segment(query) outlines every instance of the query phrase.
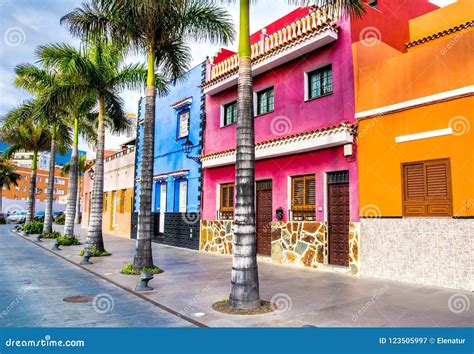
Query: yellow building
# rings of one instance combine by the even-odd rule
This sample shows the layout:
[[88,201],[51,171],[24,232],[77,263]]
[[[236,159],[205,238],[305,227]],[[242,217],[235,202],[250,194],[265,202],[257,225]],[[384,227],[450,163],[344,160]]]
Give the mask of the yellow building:
[[[119,236],[130,237],[131,223],[131,215],[133,196],[134,173],[135,159],[135,147],[131,145],[105,158],[104,171],[104,192],[102,222],[102,229],[103,233]],[[90,219],[90,214],[92,198],[93,174],[89,170],[84,173],[83,194],[83,200],[82,227],[88,228]],[[95,165],[90,168],[94,170]]]
[[361,42],[353,44],[356,90],[356,117],[358,121],[359,181],[361,228],[360,274],[364,275],[460,289],[474,290],[473,282],[474,270],[472,241],[474,225],[474,69],[474,23],[471,0],[460,1],[409,21],[410,39],[405,52],[400,52],[381,42],[368,46]]

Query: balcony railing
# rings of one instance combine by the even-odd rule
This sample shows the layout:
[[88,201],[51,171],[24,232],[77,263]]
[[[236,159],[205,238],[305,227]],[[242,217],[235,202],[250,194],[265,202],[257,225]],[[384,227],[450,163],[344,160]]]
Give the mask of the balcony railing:
[[[251,45],[251,58],[252,62],[257,61],[266,55],[284,47],[289,44],[310,34],[319,30],[325,26],[336,21],[339,17],[338,6],[325,6],[320,8],[312,10],[309,14],[301,18],[281,29],[269,35],[266,34],[266,28],[262,29],[261,40]],[[238,54],[236,54],[216,64],[213,63],[213,58],[211,58],[208,73],[207,81],[204,85],[210,85],[214,81],[229,74],[237,71],[239,65]]]
[[106,158],[105,161],[108,162],[121,157],[129,154],[135,151],[135,147],[133,146],[126,149],[124,149]]

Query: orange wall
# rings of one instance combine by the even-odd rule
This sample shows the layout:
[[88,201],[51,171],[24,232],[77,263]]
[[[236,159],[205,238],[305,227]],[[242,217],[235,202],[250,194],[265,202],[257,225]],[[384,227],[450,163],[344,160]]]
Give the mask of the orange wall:
[[[364,217],[364,210],[374,210],[384,216],[402,216],[402,204],[401,163],[450,157],[452,182],[453,212],[454,216],[474,216],[474,97],[470,97],[456,98],[443,102],[434,103],[389,114],[359,120],[359,135],[358,139],[360,208]],[[356,97],[356,113],[464,87],[474,85],[474,32],[472,28],[444,36],[415,46],[402,53],[387,48],[383,43],[373,47],[365,47],[360,43],[353,44]],[[410,21],[411,36],[413,40],[465,23],[466,14],[472,14],[472,1],[461,0],[456,4],[445,7]],[[401,143],[395,143],[395,137],[447,128],[453,128],[454,134]]]
[[[359,137],[358,141],[359,157],[359,183],[361,216],[366,216],[363,211],[380,210],[381,216],[402,216],[402,196],[401,163],[406,162],[444,158],[451,158],[452,193],[453,197],[453,215],[464,216],[474,216],[474,133],[473,118],[474,96],[460,99],[417,108],[375,118],[359,121]],[[452,135],[401,143],[395,143],[395,137],[422,132],[446,128],[451,125],[456,134]]]
[[[22,179],[18,181],[18,190],[16,190],[15,185],[11,185],[9,190],[4,188],[3,192],[3,198],[20,200],[22,199],[27,200],[29,195],[29,188],[31,180],[31,168],[15,166],[15,172],[22,175]],[[37,180],[36,187],[41,189],[41,193],[36,194],[36,198],[40,201],[44,201],[46,197],[47,184],[46,180],[50,172],[42,170],[37,170]],[[68,176],[60,177],[60,168],[55,168],[55,177],[59,180],[64,180],[64,184],[55,184],[53,188],[64,191],[62,195],[58,194],[54,194],[53,197],[56,198],[67,196],[68,180]]]

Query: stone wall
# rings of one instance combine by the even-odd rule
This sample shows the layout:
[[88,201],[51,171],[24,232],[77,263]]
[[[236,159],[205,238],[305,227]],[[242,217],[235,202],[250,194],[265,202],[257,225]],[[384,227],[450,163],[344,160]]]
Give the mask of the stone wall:
[[435,218],[402,218],[398,219],[364,218],[361,222],[360,265],[360,274],[364,276],[370,276],[440,287],[468,290],[474,290],[473,282],[474,272],[474,249],[473,245],[474,235],[474,220],[470,219]]
[[326,229],[325,223],[321,222],[273,222],[271,227],[272,231],[272,248],[271,257],[273,262],[284,264],[293,264],[311,268],[317,268],[319,264],[323,264],[325,259]]
[[199,249],[203,251],[216,253],[223,254],[232,254],[233,222],[229,220],[201,220],[201,227],[200,242]]

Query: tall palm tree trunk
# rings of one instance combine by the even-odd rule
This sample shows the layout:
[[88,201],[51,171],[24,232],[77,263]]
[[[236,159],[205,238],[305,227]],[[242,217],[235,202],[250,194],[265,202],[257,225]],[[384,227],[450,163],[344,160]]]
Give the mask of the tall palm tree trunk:
[[255,178],[255,144],[253,110],[251,63],[249,24],[249,0],[240,0],[239,67],[238,90],[238,111],[236,147],[236,190],[235,223],[233,243],[233,257],[231,279],[231,290],[229,298],[230,307],[244,309],[254,309],[260,306],[258,271],[256,255],[255,208],[254,200],[255,196],[254,184]]
[[81,212],[80,208],[81,204],[81,196],[80,192],[81,190],[79,180],[79,174],[77,177],[78,184],[77,182],[77,188],[76,207],[75,218],[74,223],[76,224],[80,224],[81,222]]
[[26,213],[25,223],[31,222],[34,218],[35,212],[35,204],[36,184],[37,166],[37,162],[38,152],[34,150],[32,161],[32,168],[31,166],[32,172],[30,182],[29,193],[29,197],[27,203],[27,215]]
[[77,201],[79,197],[77,193],[78,187],[78,119],[76,116],[74,119],[74,133],[72,150],[70,166],[69,177],[68,192],[66,209],[65,214],[65,222],[64,233],[66,237],[70,238],[74,238],[74,221],[77,205],[76,201]]
[[139,213],[137,237],[133,267],[136,271],[146,267],[153,267],[153,260],[151,244],[152,234],[152,215],[151,210],[154,155],[154,137],[155,115],[155,100],[156,96],[154,67],[155,57],[152,49],[148,51],[148,71],[146,97],[145,116],[143,139],[142,162],[140,180],[140,196]]
[[95,245],[99,251],[105,251],[104,247],[102,231],[102,218],[103,198],[104,176],[104,155],[105,133],[104,121],[105,105],[105,100],[103,96],[99,96],[99,103],[98,125],[97,136],[97,144],[95,168],[93,184],[91,210],[90,221],[86,243],[86,248],[90,251]]
[[52,233],[52,216],[53,196],[54,188],[55,166],[56,136],[56,127],[52,125],[51,132],[51,137],[50,160],[48,178],[48,184],[46,192],[45,209],[45,215],[43,227],[43,233]]

